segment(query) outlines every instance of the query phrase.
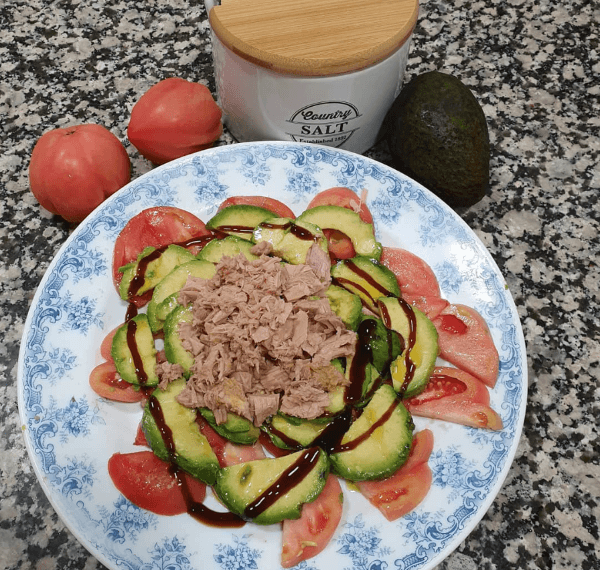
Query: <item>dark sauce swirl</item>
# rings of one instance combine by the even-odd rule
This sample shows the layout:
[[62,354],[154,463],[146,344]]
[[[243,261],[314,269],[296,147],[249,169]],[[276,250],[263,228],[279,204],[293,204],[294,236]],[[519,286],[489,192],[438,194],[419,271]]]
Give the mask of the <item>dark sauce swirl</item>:
[[[395,298],[396,301],[404,312],[409,322],[409,336],[405,339],[404,361],[406,369],[405,377],[398,392],[401,397],[402,397],[413,378],[416,370],[416,366],[411,358],[411,352],[415,345],[416,341],[417,324],[415,314],[410,304],[400,298]],[[383,303],[378,303],[382,319],[387,328],[391,330],[391,319],[388,311],[386,307]]]

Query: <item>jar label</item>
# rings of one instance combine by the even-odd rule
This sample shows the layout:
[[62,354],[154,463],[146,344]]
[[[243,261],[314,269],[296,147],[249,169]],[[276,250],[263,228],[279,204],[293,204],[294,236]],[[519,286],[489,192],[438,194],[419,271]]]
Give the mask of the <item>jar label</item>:
[[341,101],[327,101],[308,105],[295,112],[287,121],[290,125],[290,129],[287,133],[295,142],[324,144],[330,146],[339,147],[349,139],[359,128],[359,119],[361,115],[356,107],[349,103]]

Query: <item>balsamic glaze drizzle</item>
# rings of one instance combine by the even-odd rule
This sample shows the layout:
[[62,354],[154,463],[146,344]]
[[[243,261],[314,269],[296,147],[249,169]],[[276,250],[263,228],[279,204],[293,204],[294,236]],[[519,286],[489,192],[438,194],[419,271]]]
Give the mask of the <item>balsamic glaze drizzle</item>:
[[[405,377],[398,393],[402,397],[413,378],[416,370],[416,366],[411,358],[411,352],[415,345],[416,341],[416,333],[417,325],[415,313],[410,305],[406,301],[401,298],[395,298],[401,308],[404,312],[409,322],[409,334],[406,340],[404,361],[406,369]],[[391,319],[388,311],[386,307],[383,303],[378,303],[382,319],[386,327],[389,329],[391,328]]]
[[148,382],[148,376],[144,369],[144,365],[137,346],[136,338],[137,324],[135,320],[132,319],[127,321],[127,329],[126,331],[127,345],[131,353],[134,367],[139,384],[143,386]]
[[187,513],[200,522],[213,526],[226,528],[238,528],[244,525],[245,521],[233,513],[229,512],[218,512],[206,507],[203,503],[193,500],[187,481],[185,474],[175,462],[176,454],[176,447],[172,431],[166,422],[162,408],[157,398],[151,395],[148,402],[149,409],[164,442],[170,463],[170,471],[180,487],[185,501]]
[[306,450],[279,476],[277,480],[273,483],[251,503],[244,509],[244,516],[250,518],[255,518],[262,513],[300,482],[311,472],[320,454],[320,449],[313,447]]

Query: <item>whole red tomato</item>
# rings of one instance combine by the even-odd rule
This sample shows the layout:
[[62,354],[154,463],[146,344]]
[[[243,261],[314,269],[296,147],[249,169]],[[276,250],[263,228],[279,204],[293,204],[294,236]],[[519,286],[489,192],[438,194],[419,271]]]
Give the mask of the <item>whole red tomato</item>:
[[215,102],[208,88],[203,85],[178,78],[170,78],[161,81],[150,88],[133,107],[127,133],[130,141],[143,156],[155,164],[161,164],[212,146],[222,133],[221,110]]
[[117,137],[104,127],[96,124],[84,124],[71,127],[55,129],[42,135],[34,146],[29,167],[30,188],[41,205],[46,209],[70,222],[80,222],[108,197],[130,181],[130,162],[127,152]]

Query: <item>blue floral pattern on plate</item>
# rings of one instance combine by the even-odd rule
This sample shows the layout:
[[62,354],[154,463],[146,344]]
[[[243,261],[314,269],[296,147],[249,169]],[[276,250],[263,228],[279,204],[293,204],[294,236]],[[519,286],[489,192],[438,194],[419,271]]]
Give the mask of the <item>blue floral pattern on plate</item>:
[[[432,569],[462,541],[486,512],[505,479],[517,447],[525,412],[527,386],[524,341],[517,313],[505,282],[489,253],[463,221],[447,206],[414,181],[376,161],[334,148],[290,143],[247,143],[215,148],[168,163],[138,178],[106,201],[78,227],[56,255],[38,289],[25,325],[18,368],[19,407],[28,451],[42,487],[69,529],[103,564],[114,569],[156,570],[161,569],[272,570],[280,565],[280,528],[249,525],[237,531],[204,527],[186,515],[163,518],[144,511],[127,501],[114,487],[107,473],[107,461],[113,453],[135,451],[133,441],[141,413],[138,406],[101,400],[86,382],[92,369],[103,361],[98,350],[105,335],[123,320],[126,308],[113,289],[111,269],[112,249],[116,237],[129,219],[148,206],[175,205],[207,220],[228,195],[266,195],[283,201],[299,214],[317,192],[333,186],[348,186],[359,194],[367,189],[367,202],[373,214],[378,237],[382,244],[406,248],[425,259],[437,274],[445,298],[475,307],[486,319],[501,357],[500,378],[491,395],[492,406],[500,413],[505,427],[501,432],[489,432],[416,417],[416,429],[431,428],[436,442],[430,462],[434,480],[430,493],[420,506],[397,522],[389,523],[358,493],[347,489],[342,523],[324,553],[297,566],[304,570],[345,569],[349,570]],[[215,499],[209,495],[206,504],[218,509]]]

